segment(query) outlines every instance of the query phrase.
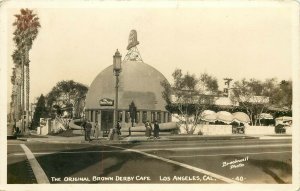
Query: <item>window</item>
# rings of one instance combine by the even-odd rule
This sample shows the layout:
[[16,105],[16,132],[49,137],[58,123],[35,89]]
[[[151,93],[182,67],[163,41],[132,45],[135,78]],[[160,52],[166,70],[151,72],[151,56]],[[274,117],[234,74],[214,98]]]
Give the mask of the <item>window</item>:
[[122,111],[118,111],[118,120],[122,122]]
[[157,114],[157,120],[160,124],[162,122],[161,119],[161,112],[160,112],[158,113]]
[[165,121],[165,112],[162,112],[161,119],[161,123],[164,123]]
[[154,122],[155,120],[155,112],[151,112],[151,122]]
[[98,111],[95,111],[95,122],[98,122]]
[[136,114],[136,121],[134,122],[139,123],[140,121],[140,112],[137,111]]
[[130,122],[130,112],[128,111],[126,111],[125,116],[125,122],[128,123]]
[[145,111],[143,111],[142,121],[144,124],[147,120],[147,112]]

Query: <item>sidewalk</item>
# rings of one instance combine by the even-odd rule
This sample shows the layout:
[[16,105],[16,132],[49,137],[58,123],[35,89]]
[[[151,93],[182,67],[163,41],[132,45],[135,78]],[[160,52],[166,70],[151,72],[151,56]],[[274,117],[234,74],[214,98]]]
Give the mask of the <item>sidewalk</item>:
[[[120,140],[116,140],[112,141],[105,137],[97,139],[92,139],[92,142],[84,141],[84,136],[68,137],[52,136],[48,135],[39,137],[37,136],[33,138],[26,138],[26,141],[31,142],[57,143],[63,143],[86,144],[131,144],[143,142],[149,142],[172,141],[192,141],[205,140],[203,141],[212,140],[227,140],[250,139],[290,139],[293,137],[290,135],[284,135],[280,134],[278,135],[222,135],[218,136],[214,135],[205,135],[207,136],[199,135],[166,135],[162,136],[158,139],[153,139],[153,137],[150,139],[144,136],[136,136],[124,137]],[[21,139],[25,141],[23,137]]]

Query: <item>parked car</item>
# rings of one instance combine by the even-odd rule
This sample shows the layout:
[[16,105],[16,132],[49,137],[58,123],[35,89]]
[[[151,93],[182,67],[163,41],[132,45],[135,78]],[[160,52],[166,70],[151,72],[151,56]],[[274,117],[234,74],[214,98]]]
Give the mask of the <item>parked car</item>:
[[275,126],[275,133],[280,133],[278,134],[286,133],[285,125],[281,124],[279,124]]

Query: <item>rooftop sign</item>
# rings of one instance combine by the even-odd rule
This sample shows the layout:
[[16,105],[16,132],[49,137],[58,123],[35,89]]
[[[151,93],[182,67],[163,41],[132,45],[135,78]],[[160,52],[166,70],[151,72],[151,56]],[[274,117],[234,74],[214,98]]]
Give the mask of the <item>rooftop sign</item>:
[[113,106],[114,104],[114,100],[107,98],[103,98],[99,100],[100,107],[101,106]]
[[129,37],[127,49],[128,50],[138,45],[139,43],[139,41],[137,39],[137,34],[136,30],[131,30]]

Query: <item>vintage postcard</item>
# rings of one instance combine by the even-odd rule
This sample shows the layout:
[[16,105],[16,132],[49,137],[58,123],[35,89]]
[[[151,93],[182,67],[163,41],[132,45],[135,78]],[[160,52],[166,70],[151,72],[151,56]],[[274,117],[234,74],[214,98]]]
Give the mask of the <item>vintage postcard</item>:
[[295,1],[82,1],[50,1],[4,1],[0,2],[1,20],[1,157],[0,190],[50,190],[54,189],[73,190],[89,189],[94,190],[200,190],[296,190],[300,188],[299,151],[300,78],[299,61],[299,2]]

